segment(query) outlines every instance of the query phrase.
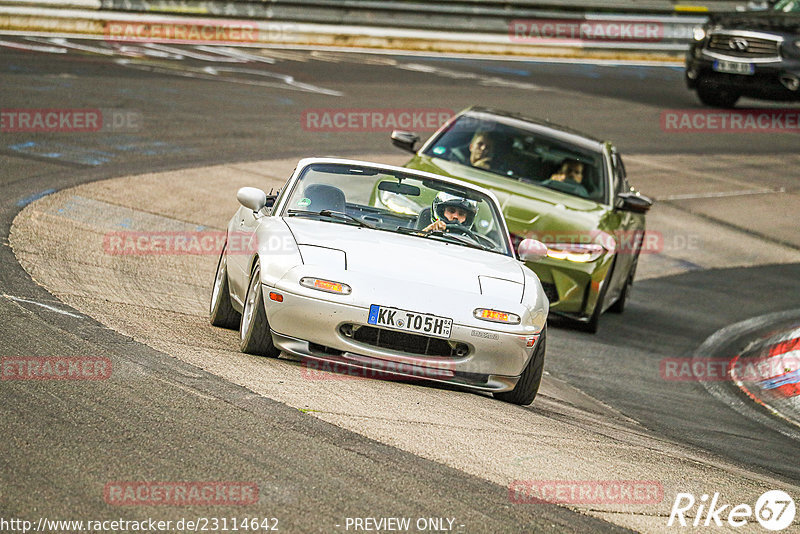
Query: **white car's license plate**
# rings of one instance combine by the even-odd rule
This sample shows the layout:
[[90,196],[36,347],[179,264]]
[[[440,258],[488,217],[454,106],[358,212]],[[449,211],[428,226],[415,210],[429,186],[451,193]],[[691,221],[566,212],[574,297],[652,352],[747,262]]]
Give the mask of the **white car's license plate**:
[[754,63],[744,63],[720,60],[715,60],[713,64],[713,70],[718,72],[748,75],[753,75],[755,71]]
[[372,325],[422,334],[446,339],[450,337],[452,326],[452,319],[414,312],[376,305],[371,305],[367,322]]

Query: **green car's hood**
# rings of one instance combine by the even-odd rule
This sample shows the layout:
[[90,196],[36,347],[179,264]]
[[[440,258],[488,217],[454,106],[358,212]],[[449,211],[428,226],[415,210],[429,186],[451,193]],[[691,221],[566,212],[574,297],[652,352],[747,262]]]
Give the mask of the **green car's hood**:
[[417,155],[405,165],[407,167],[457,178],[489,189],[498,197],[510,231],[518,235],[533,233],[532,237],[538,238],[549,232],[558,232],[562,237],[565,232],[580,232],[596,230],[604,230],[614,226],[614,222],[607,220],[614,215],[610,207],[596,202],[532,184],[521,182],[458,163],[422,155]]

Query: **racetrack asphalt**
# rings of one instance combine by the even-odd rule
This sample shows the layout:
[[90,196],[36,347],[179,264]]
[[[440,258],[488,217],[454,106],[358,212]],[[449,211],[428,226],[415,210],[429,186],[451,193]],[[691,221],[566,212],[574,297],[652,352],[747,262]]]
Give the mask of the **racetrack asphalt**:
[[[690,355],[715,330],[752,316],[797,306],[798,251],[786,214],[794,205],[796,176],[784,170],[795,161],[796,134],[734,134],[703,136],[659,132],[659,109],[697,106],[670,69],[592,68],[553,65],[452,62],[432,73],[385,63],[384,58],[288,52],[270,69],[345,95],[341,97],[220,80],[201,80],[175,76],[175,66],[138,70],[89,55],[59,57],[1,52],[5,107],[91,107],[127,109],[142,114],[145,128],[122,134],[4,134],[2,220],[4,236],[23,204],[49,189],[63,190],[33,202],[16,223],[10,242],[1,247],[3,294],[37,303],[0,298],[4,320],[0,343],[3,355],[110,355],[117,367],[111,381],[88,384],[2,382],[4,426],[15,439],[4,446],[2,515],[75,517],[119,513],[102,502],[102,484],[118,479],[175,480],[216,479],[247,479],[255,471],[263,498],[259,514],[280,508],[289,531],[324,531],[350,515],[455,516],[466,531],[603,530],[615,528],[586,514],[645,531],[660,531],[675,491],[723,490],[730,499],[754,500],[764,489],[784,488],[797,494],[796,441],[746,418],[708,395],[702,385],[669,383],[658,375],[660,359]],[[545,387],[532,408],[520,410],[474,394],[408,384],[337,380],[309,385],[289,363],[236,355],[234,336],[204,324],[203,313],[213,258],[167,258],[168,270],[151,257],[122,262],[103,254],[96,240],[126,217],[141,224],[201,224],[219,228],[235,207],[233,193],[238,185],[277,184],[300,156],[371,153],[373,158],[403,159],[402,152],[387,157],[388,133],[313,133],[299,126],[302,110],[326,107],[417,107],[424,93],[426,108],[463,106],[474,102],[542,114],[616,140],[627,159],[632,183],[665,200],[653,211],[649,226],[665,233],[672,248],[644,259],[629,309],[622,316],[604,315],[600,333],[592,336],[557,327],[550,339]],[[668,495],[658,506],[637,510],[594,507],[576,515],[562,508],[509,504],[506,486],[511,478],[627,479],[658,473]],[[134,177],[65,190],[72,185],[126,174]],[[125,509],[126,518],[153,515],[152,509]],[[752,198],[761,195],[774,210],[755,209]],[[527,70],[529,74],[498,74],[498,68]],[[16,265],[16,257],[51,295]],[[717,216],[747,213],[746,222]],[[739,196],[702,197],[710,191]],[[140,175],[185,167],[194,170]],[[458,413],[457,424],[442,424]]]

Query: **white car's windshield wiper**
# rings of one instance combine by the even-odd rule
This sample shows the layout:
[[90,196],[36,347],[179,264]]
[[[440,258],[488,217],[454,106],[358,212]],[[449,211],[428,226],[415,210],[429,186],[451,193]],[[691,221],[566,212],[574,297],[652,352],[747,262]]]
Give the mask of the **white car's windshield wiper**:
[[467,237],[452,233],[447,233],[442,231],[436,230],[428,232],[418,229],[399,226],[397,232],[405,234],[416,235],[422,237],[431,237],[450,238],[463,245],[482,250],[495,251],[493,248],[486,247]]
[[319,212],[303,210],[288,210],[288,216],[304,216],[308,217],[319,216],[326,217],[347,223],[354,223],[362,227],[371,229],[375,229],[374,226],[362,220],[343,212],[328,210],[320,210]]

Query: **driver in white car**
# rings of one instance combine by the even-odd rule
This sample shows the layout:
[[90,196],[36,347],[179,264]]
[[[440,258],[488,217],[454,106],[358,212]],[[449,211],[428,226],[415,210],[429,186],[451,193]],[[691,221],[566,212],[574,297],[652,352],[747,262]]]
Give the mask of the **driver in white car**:
[[422,230],[425,232],[440,231],[445,231],[448,224],[457,224],[470,231],[478,210],[477,202],[445,192],[439,192],[433,200],[430,215],[432,222]]

